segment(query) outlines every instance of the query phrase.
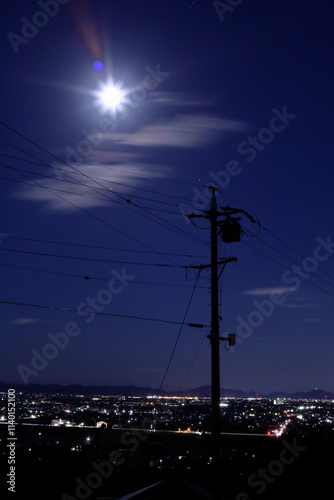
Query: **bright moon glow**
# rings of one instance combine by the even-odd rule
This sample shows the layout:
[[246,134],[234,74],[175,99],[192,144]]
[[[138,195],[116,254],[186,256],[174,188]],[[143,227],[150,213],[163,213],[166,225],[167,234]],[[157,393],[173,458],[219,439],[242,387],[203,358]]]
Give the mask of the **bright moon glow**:
[[97,98],[96,104],[101,107],[105,111],[112,111],[114,112],[122,108],[125,102],[125,98],[126,92],[122,89],[120,85],[114,84],[113,82],[109,81],[110,82],[100,85],[100,90],[93,93]]
[[101,94],[101,101],[103,105],[107,108],[111,109],[115,109],[120,105],[122,101],[123,95],[120,89],[111,86],[104,89]]

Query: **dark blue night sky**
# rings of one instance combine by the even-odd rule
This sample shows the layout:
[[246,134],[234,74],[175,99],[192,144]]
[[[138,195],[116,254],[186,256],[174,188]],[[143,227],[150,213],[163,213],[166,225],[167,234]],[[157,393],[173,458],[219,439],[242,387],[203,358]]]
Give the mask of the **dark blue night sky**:
[[[219,189],[218,206],[244,209],[258,221],[254,224],[242,215],[243,236],[240,243],[219,243],[220,257],[237,256],[237,262],[228,264],[220,277],[221,333],[237,332],[237,344],[229,352],[221,343],[221,386],[261,392],[307,390],[317,387],[334,392],[333,354],[334,350],[333,321],[334,288],[333,175],[332,159],[334,70],[332,62],[334,9],[331,1],[265,1],[215,2],[200,0],[109,1],[67,0],[13,2],[1,0],[2,97],[0,127],[1,223],[0,227],[1,311],[1,350],[0,381],[36,383],[134,385],[159,388],[169,361],[171,361],[162,389],[190,388],[210,384],[210,359],[209,328],[194,328],[180,323],[210,324],[210,273],[187,267],[210,263],[210,234],[208,220],[193,219],[193,225],[184,215],[209,209],[210,193],[206,186],[215,184]],[[124,94],[118,107],[111,109],[101,106],[101,89],[112,83]]]

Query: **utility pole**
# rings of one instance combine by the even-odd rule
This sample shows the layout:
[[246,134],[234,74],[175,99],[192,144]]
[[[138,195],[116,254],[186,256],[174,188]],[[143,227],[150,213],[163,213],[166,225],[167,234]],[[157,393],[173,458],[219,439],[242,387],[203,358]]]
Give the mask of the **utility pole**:
[[211,400],[212,422],[212,469],[213,479],[212,500],[219,500],[220,456],[220,360],[219,347],[220,343],[219,336],[219,297],[218,274],[218,243],[217,210],[216,191],[212,188],[212,196],[211,207],[208,215],[211,225],[211,331],[209,336],[211,344]]
[[[211,329],[209,337],[211,345],[211,408],[212,456],[212,500],[221,500],[220,476],[221,472],[220,463],[220,439],[221,433],[220,426],[220,356],[219,349],[221,340],[227,341],[230,346],[235,345],[235,335],[229,333],[227,339],[219,336],[220,321],[219,310],[219,266],[238,260],[234,257],[230,257],[218,260],[218,235],[221,231],[221,235],[222,241],[228,243],[240,241],[241,227],[238,221],[241,218],[232,218],[230,214],[243,213],[253,222],[256,222],[252,217],[243,210],[226,207],[222,211],[218,211],[216,198],[217,188],[210,186],[212,193],[211,205],[209,210],[204,212],[205,215],[189,214],[189,219],[198,218],[204,218],[210,220],[211,236],[211,260],[210,265],[192,266],[202,268],[211,268]],[[218,220],[219,215],[226,218],[222,221]]]

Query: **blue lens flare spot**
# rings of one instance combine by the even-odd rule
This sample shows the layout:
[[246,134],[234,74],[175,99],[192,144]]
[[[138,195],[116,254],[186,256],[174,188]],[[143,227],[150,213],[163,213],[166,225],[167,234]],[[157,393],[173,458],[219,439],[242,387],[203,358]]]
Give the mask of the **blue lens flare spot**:
[[103,68],[103,63],[100,61],[95,61],[93,65],[94,69],[97,71],[101,71]]

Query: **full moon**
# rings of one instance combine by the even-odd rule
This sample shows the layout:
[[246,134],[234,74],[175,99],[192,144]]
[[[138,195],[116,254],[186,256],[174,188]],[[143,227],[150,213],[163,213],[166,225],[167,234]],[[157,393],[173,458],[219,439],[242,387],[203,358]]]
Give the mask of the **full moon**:
[[126,98],[126,90],[122,88],[120,84],[115,84],[111,79],[107,82],[100,84],[100,90],[92,92],[96,99],[96,104],[100,107],[105,111],[112,111],[114,112],[121,109],[125,102]]

